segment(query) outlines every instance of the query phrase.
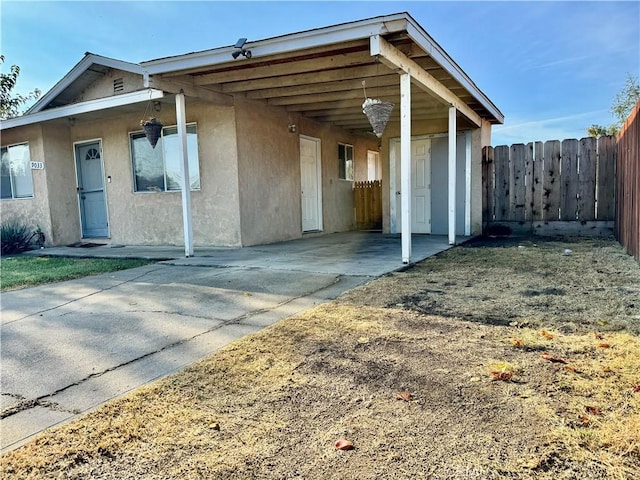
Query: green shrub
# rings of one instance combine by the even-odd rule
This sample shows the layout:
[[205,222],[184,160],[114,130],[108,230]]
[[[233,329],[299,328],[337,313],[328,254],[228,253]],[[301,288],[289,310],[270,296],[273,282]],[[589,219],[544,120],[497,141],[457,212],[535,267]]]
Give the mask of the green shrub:
[[0,225],[0,231],[1,253],[3,255],[22,252],[30,248],[32,233],[32,228],[28,225],[24,224],[17,220],[10,220]]

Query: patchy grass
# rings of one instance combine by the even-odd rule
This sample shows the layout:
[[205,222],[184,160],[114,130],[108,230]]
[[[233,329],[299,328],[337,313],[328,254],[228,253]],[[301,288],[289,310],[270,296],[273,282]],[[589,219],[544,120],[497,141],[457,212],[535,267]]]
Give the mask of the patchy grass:
[[3,257],[0,263],[1,291],[13,290],[48,283],[73,279],[93,275],[142,266],[151,262],[144,260],[118,259],[87,259],[56,257],[39,257],[22,255],[18,256]]
[[[513,247],[479,247],[471,253],[487,268],[499,252],[512,257],[489,276],[477,277],[463,247],[429,260],[411,270],[383,278],[343,295],[341,299],[288,319],[226,347],[202,362],[103,406],[75,421],[47,431],[26,445],[1,457],[2,478],[79,478],[164,479],[229,478],[382,479],[413,478],[454,479],[640,479],[640,338],[624,324],[634,325],[633,307],[621,312],[616,307],[636,300],[611,297],[612,306],[599,306],[598,318],[615,319],[615,331],[608,331],[587,313],[567,330],[560,318],[573,318],[574,299],[558,305],[544,317],[524,301],[520,312],[502,322],[487,321],[486,307],[463,320],[452,315],[426,314],[410,302],[388,302],[426,289],[415,269],[422,269],[428,281],[456,282],[461,269],[470,268],[469,282],[483,282],[486,293],[503,302],[504,269],[528,271],[516,264],[523,250]],[[545,286],[578,296],[591,284],[592,269],[603,270],[602,264],[589,262],[582,274],[566,272],[575,284],[571,289],[554,278],[557,261],[540,260],[531,275],[545,278]],[[618,292],[611,284],[636,292],[640,281],[640,267],[630,258],[613,257],[619,269],[598,277],[604,290]],[[432,307],[445,311],[466,311],[466,298],[454,305],[455,296],[437,296]],[[577,242],[573,255],[599,256],[598,248],[618,252],[613,243],[581,248]],[[354,443],[352,451],[337,450],[333,444],[342,437]],[[537,250],[542,256],[555,255],[556,246]],[[521,301],[522,284],[507,290]],[[530,278],[526,288],[540,292],[540,286]]]

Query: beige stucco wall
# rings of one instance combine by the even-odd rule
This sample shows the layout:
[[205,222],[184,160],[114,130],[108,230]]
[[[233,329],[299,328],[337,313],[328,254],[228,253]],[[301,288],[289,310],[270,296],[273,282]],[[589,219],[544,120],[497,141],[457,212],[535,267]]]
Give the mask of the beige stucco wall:
[[51,243],[55,245],[69,244],[79,240],[81,231],[80,227],[78,207],[78,201],[76,193],[76,178],[73,149],[70,138],[69,126],[64,123],[50,122],[42,125],[42,134],[45,158],[47,186],[51,219]]
[[270,108],[261,102],[253,102],[237,99],[235,103],[236,111],[241,225],[243,246],[276,242],[300,237],[301,233],[299,138],[297,134],[289,131],[290,118],[284,109]]
[[[105,179],[111,176],[111,182],[105,182],[110,238],[112,243],[147,245],[184,245],[181,192],[134,192],[129,137],[130,132],[140,130],[139,123],[143,110],[138,114],[124,114],[115,118],[83,122],[80,117],[71,129],[70,142],[82,142],[99,139],[102,143]],[[200,102],[188,101],[187,106],[187,122],[197,122],[201,190],[191,193],[194,240],[195,245],[240,246],[236,148],[233,107],[222,107]],[[173,103],[164,104],[158,118],[167,126],[176,125],[175,110]]]
[[96,80],[85,89],[79,96],[74,99],[72,103],[91,100],[108,97],[115,95],[114,90],[114,80],[119,79],[123,79],[123,91],[116,93],[120,94],[132,92],[143,88],[143,79],[141,75],[115,69],[109,69],[104,76]]
[[323,232],[328,233],[347,231],[354,229],[353,181],[339,179],[338,143],[353,145],[354,149],[354,172],[360,170],[363,163],[366,169],[367,155],[367,149],[378,151],[378,142],[376,137],[356,135],[345,130],[326,124],[318,123],[310,119],[302,117],[298,121],[300,134],[320,139],[322,151],[322,187],[323,209]]
[[[327,124],[320,124],[310,119],[291,114],[283,109],[269,107],[262,103],[236,99],[239,174],[241,201],[242,244],[246,246],[298,238],[302,237],[300,162],[300,135],[319,139],[321,144],[322,201],[323,233],[330,233],[350,230],[354,228],[353,182],[338,179],[338,143],[354,145],[355,171],[366,171],[367,150],[378,150],[378,139],[359,136]],[[296,132],[290,132],[288,128],[289,124],[296,124]]]
[[28,142],[31,161],[43,161],[45,165],[45,170],[31,170],[32,174],[34,194],[34,198],[8,199],[0,199],[0,215],[2,224],[15,219],[34,228],[39,225],[46,237],[47,244],[51,244],[51,234],[52,230],[48,199],[47,176],[54,165],[49,163],[44,154],[41,125],[30,125],[3,130],[1,142],[2,146],[6,146]]

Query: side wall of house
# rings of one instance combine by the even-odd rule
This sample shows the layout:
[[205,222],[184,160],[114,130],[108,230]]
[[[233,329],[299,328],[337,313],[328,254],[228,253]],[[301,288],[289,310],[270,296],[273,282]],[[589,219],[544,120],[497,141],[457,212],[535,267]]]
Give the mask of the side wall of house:
[[[355,170],[366,171],[367,150],[378,150],[378,139],[359,136],[327,124],[319,124],[307,118],[289,114],[286,110],[267,106],[262,103],[236,99],[236,108],[242,228],[242,244],[246,246],[294,239],[302,237],[300,159],[300,134],[319,139],[321,144],[322,201],[323,233],[347,231],[354,228],[353,182],[339,179],[338,152],[338,143],[354,145]],[[291,124],[296,124],[296,131],[291,133],[287,127]]]
[[299,138],[297,134],[289,131],[288,126],[290,122],[287,112],[283,109],[270,108],[262,103],[236,99],[236,131],[238,146],[238,159],[242,245],[246,246],[300,238],[301,232]]
[[0,200],[1,218],[2,223],[14,220],[30,226],[35,229],[38,225],[45,234],[48,245],[50,243],[52,229],[48,195],[47,178],[54,166],[50,164],[45,156],[43,145],[42,132],[40,125],[31,125],[2,131],[2,147],[28,142],[31,161],[40,161],[45,163],[45,170],[31,170],[32,175],[34,196],[32,198],[6,199]]
[[78,209],[78,200],[75,188],[77,184],[74,160],[74,156],[69,127],[64,123],[52,123],[43,124],[42,128],[45,157],[45,165],[49,166],[47,170],[47,182],[48,198],[50,207],[52,228],[50,238],[53,245],[69,244],[78,240],[81,232]]
[[[139,122],[144,109],[142,104],[140,113],[123,115],[116,117],[84,122],[79,118],[71,131],[71,142],[81,142],[98,139],[102,141],[105,179],[111,176],[111,182],[105,182],[105,189],[111,242],[137,245],[184,245],[181,192],[135,192],[130,147],[130,132],[140,131]],[[201,190],[191,192],[194,241],[195,245],[240,246],[240,237],[237,164],[234,111],[233,107],[222,107],[188,99],[186,108],[187,122],[197,122],[197,127]],[[174,103],[164,103],[157,116],[168,127],[176,124]]]

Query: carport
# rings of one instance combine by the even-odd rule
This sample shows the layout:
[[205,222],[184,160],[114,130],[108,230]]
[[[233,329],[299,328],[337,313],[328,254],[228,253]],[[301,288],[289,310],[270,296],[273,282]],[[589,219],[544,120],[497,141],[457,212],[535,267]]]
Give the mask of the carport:
[[[447,215],[449,244],[455,244],[457,195],[456,134],[465,130],[464,235],[470,235],[478,230],[481,181],[480,154],[482,146],[490,144],[490,124],[502,123],[504,116],[452,59],[408,13],[400,13],[257,41],[239,41],[237,45],[143,62],[145,86],[152,90],[175,94],[178,131],[186,135],[185,96],[204,99],[212,103],[227,104],[238,96],[287,109],[292,130],[302,117],[365,134],[372,129],[362,110],[364,81],[370,96],[395,104],[386,132],[381,139],[384,177],[389,181],[383,196],[383,211],[385,215],[385,231],[395,233],[390,220],[396,210],[400,210],[398,230],[402,235],[402,262],[410,263],[412,255],[412,157],[412,137],[436,132],[448,135]],[[193,256],[192,214],[189,188],[182,188],[185,256]],[[401,160],[399,183],[390,172],[393,154],[388,147],[392,139],[398,142]],[[182,148],[183,178],[189,178],[186,148]]]

